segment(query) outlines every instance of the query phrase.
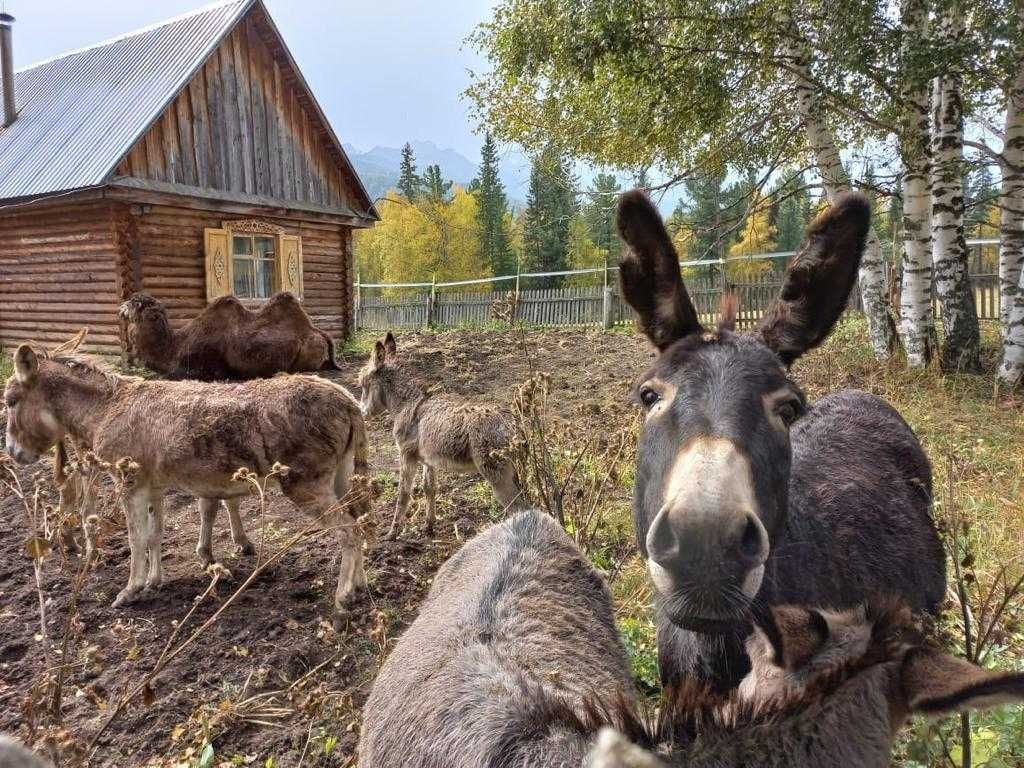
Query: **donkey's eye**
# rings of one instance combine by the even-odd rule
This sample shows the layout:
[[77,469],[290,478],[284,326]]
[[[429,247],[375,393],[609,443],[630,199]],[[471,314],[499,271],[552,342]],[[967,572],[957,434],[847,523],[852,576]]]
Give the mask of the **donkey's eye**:
[[15,407],[17,403],[17,398],[12,395],[5,398],[5,404],[7,408],[11,408]]
[[649,386],[643,386],[639,392],[639,399],[645,409],[650,409],[661,400],[661,394]]
[[787,427],[792,425],[800,414],[798,403],[794,400],[789,400],[781,403],[777,406],[776,411],[779,417]]

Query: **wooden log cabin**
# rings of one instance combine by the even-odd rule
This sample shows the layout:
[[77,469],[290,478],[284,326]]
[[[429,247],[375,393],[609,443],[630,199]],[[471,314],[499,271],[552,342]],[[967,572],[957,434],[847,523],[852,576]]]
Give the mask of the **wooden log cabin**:
[[[123,350],[117,313],[120,302],[136,291],[146,291],[166,303],[173,325],[193,318],[216,296],[233,293],[254,308],[276,289],[295,292],[316,323],[337,339],[348,335],[352,323],[352,230],[371,225],[378,218],[374,206],[261,0],[233,0],[31,66],[3,78],[15,87],[0,132],[0,345],[7,349],[26,340],[51,345],[88,326],[87,351],[116,354]],[[9,53],[13,18],[0,17]]]

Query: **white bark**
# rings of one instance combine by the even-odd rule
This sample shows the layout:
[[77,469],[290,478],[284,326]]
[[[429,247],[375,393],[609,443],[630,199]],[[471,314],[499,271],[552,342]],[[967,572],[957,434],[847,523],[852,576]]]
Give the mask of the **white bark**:
[[932,263],[930,245],[929,145],[928,91],[927,83],[914,76],[911,59],[927,28],[927,10],[922,0],[902,0],[901,23],[903,31],[902,56],[904,62],[902,75],[903,87],[902,97],[904,114],[900,149],[905,171],[903,185],[904,191],[902,279],[901,304],[901,331],[909,367],[925,367],[931,359],[934,335],[932,305]]
[[[931,225],[934,292],[940,304],[943,329],[942,368],[948,371],[977,371],[980,366],[980,335],[974,298],[968,270],[968,257],[963,225],[964,202],[963,177],[963,109],[960,90],[961,80],[957,63],[950,61],[943,75],[935,79],[933,86],[932,181],[932,216]],[[948,43],[955,43],[962,34],[963,27],[959,9],[953,7],[944,16],[940,27]]]
[[1000,201],[1000,238],[999,271],[1001,327],[1003,343],[1002,361],[997,372],[997,378],[1002,384],[1014,385],[1024,379],[1024,53],[1018,58],[1016,72],[1007,90],[1007,101]]
[[[783,45],[783,54],[790,62],[796,93],[798,110],[805,127],[807,142],[822,179],[828,201],[833,202],[838,195],[850,189],[850,181],[844,168],[832,134],[824,119],[821,102],[810,75],[810,54],[806,43],[791,20],[787,19],[790,32]],[[864,311],[868,323],[869,339],[876,358],[882,360],[888,359],[895,345],[895,333],[886,286],[885,271],[880,242],[873,226],[869,231],[859,270],[858,279]]]

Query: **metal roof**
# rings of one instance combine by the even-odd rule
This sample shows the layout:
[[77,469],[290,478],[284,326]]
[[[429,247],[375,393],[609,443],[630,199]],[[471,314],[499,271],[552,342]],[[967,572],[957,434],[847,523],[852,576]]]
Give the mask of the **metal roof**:
[[[16,71],[14,79],[18,117],[10,126],[0,128],[0,200],[38,196],[104,185],[121,159],[177,95],[233,26],[260,0],[227,0],[113,39],[64,54]],[[309,96],[327,127],[346,168],[354,176],[373,216],[373,204],[310,91]],[[300,84],[308,89],[296,66]]]

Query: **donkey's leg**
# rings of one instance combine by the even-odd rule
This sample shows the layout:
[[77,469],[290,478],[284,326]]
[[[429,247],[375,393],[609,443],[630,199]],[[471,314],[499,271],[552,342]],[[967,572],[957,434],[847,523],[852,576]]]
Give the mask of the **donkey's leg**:
[[147,525],[147,534],[148,572],[145,584],[146,590],[159,588],[162,584],[163,576],[161,551],[163,532],[163,490],[159,489],[151,493],[148,506]]
[[251,555],[255,553],[255,548],[246,533],[240,515],[240,506],[241,500],[238,496],[233,498],[225,499],[224,503],[228,510],[232,542],[240,553],[247,555]]
[[209,498],[199,498],[200,524],[199,540],[196,547],[196,553],[205,569],[214,562],[212,548],[212,532],[215,519],[221,503],[219,499]]
[[135,600],[142,589],[146,575],[147,543],[146,539],[148,519],[149,497],[149,488],[137,487],[130,491],[124,502],[124,506],[130,551],[130,559],[128,584],[117,596],[113,604],[116,607],[129,604]]
[[396,539],[402,528],[411,499],[413,486],[419,462],[417,458],[410,456],[403,456],[399,474],[399,491],[396,503],[395,514],[390,529],[384,539],[391,540]]
[[423,468],[423,487],[426,504],[426,519],[424,529],[426,534],[431,534],[434,527],[437,485],[436,476],[436,470],[428,464],[424,463]]

